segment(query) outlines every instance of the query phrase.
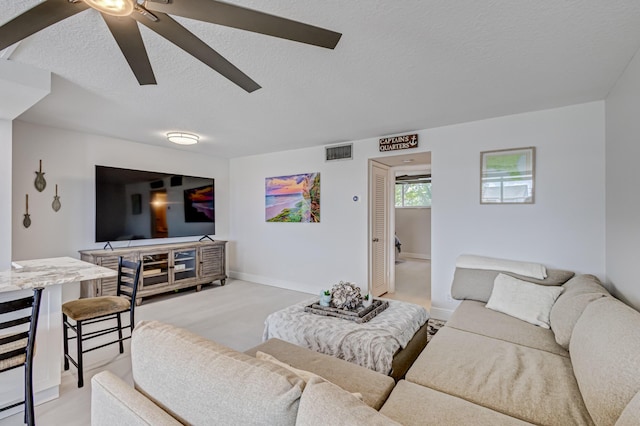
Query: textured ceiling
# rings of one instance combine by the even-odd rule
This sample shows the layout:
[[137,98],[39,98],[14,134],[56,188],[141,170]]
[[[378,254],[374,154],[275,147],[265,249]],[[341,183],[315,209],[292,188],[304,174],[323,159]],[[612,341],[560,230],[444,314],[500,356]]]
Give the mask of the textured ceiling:
[[[179,130],[201,134],[201,144],[189,147],[173,147],[225,157],[232,157],[367,138],[504,115],[603,99],[640,46],[640,2],[636,0],[548,0],[526,1],[500,0],[322,0],[233,0],[237,4],[344,33],[335,51],[178,17],[175,18],[263,87],[250,95],[144,26],[141,30],[159,85],[139,86],[100,15],[90,9],[27,38],[11,54],[9,59],[53,71],[52,93],[21,116],[21,120],[169,147],[163,133]],[[0,24],[39,3],[35,0],[0,0]]]

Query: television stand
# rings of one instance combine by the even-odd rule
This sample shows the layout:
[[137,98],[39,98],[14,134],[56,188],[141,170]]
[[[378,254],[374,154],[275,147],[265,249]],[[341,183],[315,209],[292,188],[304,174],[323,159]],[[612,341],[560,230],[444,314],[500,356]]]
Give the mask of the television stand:
[[205,235],[199,239],[199,242],[201,242],[206,239],[210,240],[212,242],[216,241],[214,240],[208,235]]
[[114,250],[113,247],[110,242],[108,242],[104,245],[103,250],[106,250],[108,246],[112,251]]
[[[108,250],[102,249],[80,250],[81,260],[112,269],[117,270],[119,256],[132,261],[142,260],[142,268],[136,300],[136,304],[140,304],[143,298],[158,294],[171,292],[185,288],[195,288],[198,292],[204,284],[212,283],[219,280],[221,285],[226,285],[226,241],[220,240],[210,241],[199,241],[149,245],[130,247],[119,247]],[[112,277],[81,282],[81,297],[91,297],[116,295],[117,287],[117,277]]]

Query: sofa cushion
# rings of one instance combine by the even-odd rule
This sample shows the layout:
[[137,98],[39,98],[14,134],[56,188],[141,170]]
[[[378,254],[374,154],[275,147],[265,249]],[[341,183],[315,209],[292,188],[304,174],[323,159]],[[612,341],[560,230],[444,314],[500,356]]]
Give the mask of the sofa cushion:
[[401,426],[392,420],[365,404],[357,398],[332,383],[317,379],[311,379],[307,385],[301,397],[296,424],[302,426],[352,426],[356,425],[371,426]]
[[640,313],[612,297],[605,297],[592,302],[587,306],[575,325],[570,344],[570,352],[575,374],[586,405],[594,421],[600,425],[613,425],[631,400],[640,390]]
[[254,356],[259,351],[272,355],[280,361],[297,368],[312,372],[333,383],[349,392],[362,394],[364,403],[378,410],[387,398],[395,383],[392,378],[352,363],[298,346],[282,340],[273,338],[245,352]]
[[553,425],[577,424],[586,425],[593,424],[583,402],[568,358],[544,351],[459,330],[444,326],[434,337],[406,375],[406,380],[455,396],[531,423]]
[[559,297],[551,310],[550,317],[550,324],[558,344],[567,349],[569,348],[569,344],[573,328],[586,307],[589,303],[602,297],[609,295],[608,291],[603,287],[597,277],[590,275],[579,275],[574,277],[564,284],[565,291]]
[[400,380],[380,411],[384,415],[406,426],[472,425],[477,426],[495,426],[528,425],[528,423],[453,396],[403,380]]
[[131,349],[133,380],[137,389],[183,423],[192,424],[210,424],[213,418],[220,424],[262,425],[267,424],[294,425],[304,382],[293,373],[275,364],[259,360],[181,329],[155,321],[147,322],[138,323],[133,333]]
[[[296,368],[290,365],[280,361],[272,355],[259,351],[256,354],[256,358],[277,364],[291,371],[303,380],[305,384],[312,380],[312,379],[325,380],[325,379],[318,375],[312,372],[305,370]],[[363,400],[362,394],[358,392],[350,393],[358,398],[358,399]]]
[[568,351],[557,344],[552,331],[528,323],[499,312],[485,308],[485,303],[472,300],[463,300],[445,326],[482,335],[553,353],[562,356],[569,357]]
[[265,353],[261,351],[257,351],[255,357],[258,359],[274,363],[283,367],[289,370],[295,374],[299,377],[306,383],[315,378],[322,380],[324,380],[321,376],[303,369],[298,369],[290,365],[280,361],[275,357],[269,354]]
[[511,316],[550,330],[549,317],[551,309],[556,300],[564,289],[559,286],[544,286],[520,280],[501,273],[496,277],[491,296],[485,307]]
[[640,393],[639,391],[627,406],[626,406],[618,420],[616,421],[615,426],[637,426],[640,418]]
[[574,276],[574,272],[554,269],[547,269],[547,278],[540,280],[511,273],[494,270],[486,270],[463,268],[457,267],[455,271],[451,291],[452,297],[459,300],[467,299],[480,301],[485,303],[489,300],[494,284],[495,279],[498,274],[502,273],[524,281],[531,282],[537,284],[555,286],[561,285]]

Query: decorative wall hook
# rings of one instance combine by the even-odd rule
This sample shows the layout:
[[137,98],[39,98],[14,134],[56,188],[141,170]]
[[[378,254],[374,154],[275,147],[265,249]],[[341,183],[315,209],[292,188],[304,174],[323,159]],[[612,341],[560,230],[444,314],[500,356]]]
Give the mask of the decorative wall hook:
[[44,172],[42,172],[42,160],[40,160],[39,163],[39,171],[34,172],[37,174],[34,184],[35,188],[40,192],[41,192],[45,189],[46,185],[46,181],[44,178]]
[[23,225],[26,229],[27,228],[31,225],[31,221],[30,216],[28,212],[28,194],[26,194],[26,213],[24,214]]
[[54,199],[52,203],[52,209],[56,212],[58,212],[59,211],[61,207],[60,198],[58,195],[58,186],[56,183],[55,188],[55,194]]

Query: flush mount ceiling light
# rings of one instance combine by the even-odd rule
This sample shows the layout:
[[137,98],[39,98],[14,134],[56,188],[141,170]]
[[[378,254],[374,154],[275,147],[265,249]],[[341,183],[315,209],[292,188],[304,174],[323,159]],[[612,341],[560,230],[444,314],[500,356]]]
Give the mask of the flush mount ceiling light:
[[170,132],[166,134],[168,140],[174,143],[182,145],[190,145],[198,143],[199,139],[199,136],[194,134],[182,132]]
[[134,10],[136,5],[135,0],[84,0],[89,6],[101,12],[114,16],[127,16],[131,14]]

